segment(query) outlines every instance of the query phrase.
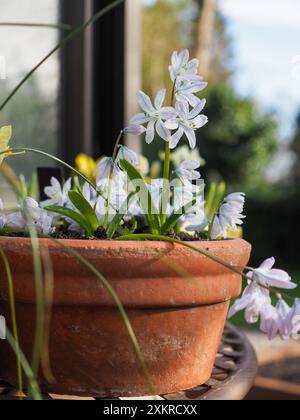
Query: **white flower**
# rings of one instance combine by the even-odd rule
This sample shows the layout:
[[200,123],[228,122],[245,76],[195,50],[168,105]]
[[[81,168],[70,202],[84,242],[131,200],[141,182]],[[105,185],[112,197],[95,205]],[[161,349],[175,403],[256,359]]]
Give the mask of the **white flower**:
[[4,211],[4,205],[2,199],[0,199],[0,229],[1,229],[5,226],[6,222],[6,217]]
[[243,224],[242,219],[246,217],[242,215],[245,199],[245,195],[242,193],[237,193],[235,194],[231,194],[225,198],[223,203],[220,208],[218,215],[215,216],[213,223],[211,237],[212,239],[216,239],[222,236],[225,238],[227,237],[227,229],[236,230],[237,226]]
[[25,229],[26,225],[26,221],[24,216],[22,212],[20,211],[14,211],[16,212],[8,213],[7,216],[7,220],[6,222],[8,227],[12,228],[13,229],[21,230]]
[[121,159],[123,159],[131,163],[133,166],[138,167],[140,164],[140,159],[139,157],[134,151],[127,147],[122,145],[123,146],[120,146],[116,161],[118,162]]
[[208,221],[206,217],[204,209],[204,205],[205,203],[200,199],[198,203],[189,211],[187,213],[184,217],[184,227],[187,231],[194,232],[201,232],[208,225]]
[[195,131],[200,128],[204,126],[208,121],[207,117],[203,115],[199,115],[203,109],[205,105],[206,101],[202,99],[198,104],[191,112],[187,103],[183,102],[176,102],[176,109],[178,114],[178,118],[172,120],[166,121],[166,127],[172,130],[178,130],[170,137],[170,148],[174,149],[184,134],[186,135],[191,149],[194,149],[196,146],[196,138]]
[[155,134],[155,130],[162,139],[166,141],[169,141],[171,135],[169,131],[166,127],[164,121],[176,118],[177,112],[171,107],[163,107],[164,102],[166,94],[166,89],[162,89],[157,94],[153,105],[149,97],[144,92],[140,91],[137,94],[139,104],[144,112],[136,115],[131,119],[130,124],[137,125],[142,125],[147,124],[146,135],[146,141],[149,145],[154,140]]
[[260,325],[260,329],[263,333],[267,334],[269,340],[273,340],[277,335],[280,330],[281,322],[281,320],[278,312],[276,308],[270,303],[265,305],[261,308],[260,316],[261,318]]
[[223,203],[220,208],[218,213],[215,217],[213,223],[211,234],[211,239],[217,239],[220,237],[227,238],[227,229],[236,230],[238,226],[243,224],[243,220],[245,217],[242,213],[244,209],[245,199],[245,193],[235,193],[229,195],[225,198]]
[[176,100],[185,104],[194,107],[198,106],[201,101],[195,94],[198,93],[207,87],[207,83],[203,81],[199,81],[195,83],[186,82],[182,84],[177,84],[176,82],[176,87],[175,96]]
[[143,134],[146,130],[142,125],[132,124],[125,128],[124,128],[123,132],[126,134],[130,134],[139,136],[139,135]]
[[196,82],[201,80],[201,77],[197,75],[198,71],[199,64],[199,60],[195,59],[189,61],[189,52],[187,49],[179,53],[176,51],[172,54],[171,61],[171,65],[169,68],[171,80],[175,83],[175,80],[181,83],[186,81],[191,82]]
[[250,281],[248,285],[244,291],[242,297],[236,300],[229,312],[229,319],[237,313],[237,312],[245,310],[245,318],[248,323],[253,324],[258,322],[259,318],[262,308],[270,305],[271,301],[270,294],[268,290],[261,287],[254,281]]
[[[265,306],[261,310],[261,323],[260,327],[261,331],[268,335],[269,340],[272,340],[279,334],[282,340],[286,341],[290,339],[295,327],[295,326],[290,324],[290,314],[292,314],[292,310],[288,304],[281,298],[277,303],[275,307],[270,304]],[[299,325],[300,328],[300,322]]]
[[47,186],[44,190],[45,194],[50,199],[45,200],[40,203],[42,208],[43,207],[50,206],[52,205],[63,206],[68,202],[68,194],[71,189],[71,178],[62,186],[58,180],[54,177],[52,177],[51,180],[51,186]]
[[6,321],[4,317],[5,316],[0,316],[0,340],[5,340],[6,338]]
[[279,319],[279,332],[281,339],[285,341],[289,339],[291,335],[292,331],[292,330],[289,329],[289,323],[288,325],[289,319],[289,314],[290,316],[292,310],[290,306],[282,299],[280,299],[277,304],[276,307],[278,313]]
[[[28,212],[32,222],[38,232],[41,232],[46,235],[53,233],[54,229],[52,225],[54,218],[47,211],[40,207],[38,203],[34,199],[30,197],[26,197],[24,201],[24,207]],[[28,228],[28,222],[23,209],[19,211],[14,212],[7,215],[7,226],[13,229],[18,229],[23,230]]]
[[108,179],[110,175],[112,168],[113,163],[112,162],[112,158],[110,157],[104,156],[99,162],[94,171],[94,172],[96,175],[96,181],[97,185],[104,179]]
[[293,306],[291,310],[287,316],[285,323],[286,332],[294,338],[298,338],[300,331],[300,299],[296,299]]
[[254,270],[252,276],[253,280],[254,280],[261,285],[265,287],[273,287],[283,289],[293,289],[297,287],[296,283],[292,283],[291,278],[289,274],[282,270],[272,269],[275,263],[275,259],[272,257],[263,262],[260,267]]
[[50,216],[47,211],[40,207],[38,203],[32,198],[30,197],[26,197],[25,200],[25,206],[28,211],[31,218],[37,230],[47,235],[52,233],[53,231],[52,222],[53,224],[53,216]]
[[197,170],[200,166],[199,162],[197,161],[185,161],[180,164],[180,166],[173,172],[180,178],[182,182],[191,181],[195,180],[200,179],[201,175],[200,174]]
[[182,162],[190,160],[196,161],[200,164],[198,165],[201,166],[205,164],[205,162],[201,157],[198,149],[194,149],[192,150],[187,146],[189,145],[182,145],[172,152],[171,156],[171,160],[175,167],[178,167]]
[[176,50],[173,54],[171,60],[171,65],[169,68],[171,80],[175,83],[175,96],[177,101],[181,101],[191,105],[193,107],[197,105],[200,101],[198,97],[193,94],[198,93],[207,87],[207,83],[203,79],[202,77],[197,74],[198,73],[199,61],[196,59],[189,61],[189,50],[185,50],[180,53],[179,54]]

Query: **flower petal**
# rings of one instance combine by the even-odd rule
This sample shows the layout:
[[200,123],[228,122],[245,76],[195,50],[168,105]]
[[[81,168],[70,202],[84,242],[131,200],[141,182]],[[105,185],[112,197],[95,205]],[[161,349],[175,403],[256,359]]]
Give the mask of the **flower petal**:
[[202,114],[203,115],[198,115],[198,117],[194,118],[192,121],[193,126],[196,130],[197,129],[204,127],[208,122],[208,117]]
[[185,127],[184,130],[184,131],[186,135],[191,149],[194,149],[196,146],[196,138],[195,131],[193,129]]
[[156,120],[154,119],[152,119],[148,124],[146,132],[146,139],[145,139],[147,144],[151,144],[153,142],[155,135],[155,126]]
[[160,109],[160,115],[161,119],[166,120],[172,120],[176,118],[178,114],[177,113],[176,109],[175,109],[172,107],[164,107]]
[[188,119],[193,119],[199,115],[202,111],[204,108],[206,104],[206,99],[202,99],[188,115]]
[[163,140],[168,141],[169,141],[171,136],[170,132],[162,122],[163,121],[158,120],[156,124],[156,130],[158,134]]
[[138,113],[130,119],[130,124],[141,125],[145,124],[145,123],[149,122],[149,117],[147,116],[143,113]]
[[154,103],[157,110],[160,110],[158,109],[162,108],[165,98],[166,94],[166,89],[161,89],[157,94],[155,99],[155,103]]
[[180,127],[177,132],[172,135],[169,142],[171,150],[172,149],[174,149],[177,145],[180,140],[184,134],[184,132],[182,128]]
[[137,94],[138,102],[142,109],[148,114],[152,114],[156,112],[149,97],[143,91],[139,91]]

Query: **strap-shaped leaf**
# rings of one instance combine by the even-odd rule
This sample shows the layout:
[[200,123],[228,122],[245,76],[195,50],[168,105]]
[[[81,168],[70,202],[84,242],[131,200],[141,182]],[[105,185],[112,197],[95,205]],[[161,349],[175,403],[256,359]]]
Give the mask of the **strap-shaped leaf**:
[[78,209],[81,214],[87,221],[94,233],[97,230],[100,224],[95,211],[88,201],[85,198],[80,192],[73,190],[72,189],[69,193],[69,198],[73,205]]
[[160,221],[157,210],[155,206],[150,192],[145,182],[143,177],[137,169],[125,159],[120,159],[120,165],[123,170],[127,172],[128,176],[132,182],[139,181],[139,185],[140,191],[136,192],[139,196],[141,205],[147,219],[148,225],[153,233],[157,233],[160,232]]
[[92,237],[93,236],[93,232],[90,226],[84,217],[79,213],[71,209],[65,208],[66,207],[51,205],[53,206],[49,206],[45,207],[45,210],[55,213],[68,218],[72,220],[78,224],[84,230],[88,237]]
[[191,202],[187,203],[187,204],[176,211],[174,210],[171,216],[170,216],[162,227],[161,230],[162,233],[167,233],[171,231],[175,226],[181,217],[188,211],[196,205],[197,200],[195,197]]
[[133,191],[125,200],[122,205],[119,211],[115,216],[109,226],[107,230],[107,238],[112,239],[115,233],[126,213],[130,205],[132,198],[137,194]]

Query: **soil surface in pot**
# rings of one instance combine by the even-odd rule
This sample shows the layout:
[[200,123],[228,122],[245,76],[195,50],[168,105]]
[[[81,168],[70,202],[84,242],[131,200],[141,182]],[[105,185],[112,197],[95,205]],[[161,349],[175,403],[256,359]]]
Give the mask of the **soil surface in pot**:
[[[108,240],[106,232],[101,226],[96,232],[94,238],[89,238],[84,235],[80,233],[75,232],[71,232],[64,228],[56,229],[55,233],[51,235],[54,239],[60,239],[83,240]],[[171,231],[164,236],[178,240],[191,242],[207,240],[207,235],[204,233],[199,234],[199,233],[190,234],[185,232],[177,233],[175,231]],[[1,236],[12,237],[16,238],[17,237],[28,238],[29,234],[25,232],[19,232],[6,232],[0,235]],[[146,229],[135,232],[137,234],[148,234],[152,233]],[[115,235],[112,240],[116,239],[121,235]],[[39,236],[42,238],[44,236]]]

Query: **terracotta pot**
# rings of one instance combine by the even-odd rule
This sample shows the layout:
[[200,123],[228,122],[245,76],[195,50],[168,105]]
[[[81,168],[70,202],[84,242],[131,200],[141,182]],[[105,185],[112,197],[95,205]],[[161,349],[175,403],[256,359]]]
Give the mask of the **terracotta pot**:
[[[108,279],[124,305],[141,347],[156,394],[167,394],[194,387],[207,381],[210,375],[223,331],[230,300],[241,293],[241,277],[198,253],[181,246],[158,242],[76,241],[62,241],[62,243],[75,249],[88,260]],[[56,382],[48,384],[41,373],[39,380],[42,390],[46,392],[65,394],[99,396],[132,396],[149,395],[149,387],[138,361],[126,328],[112,298],[97,278],[77,260],[52,241],[42,239],[39,244],[48,247],[52,258],[55,276],[54,287],[54,299],[50,335],[50,357],[52,369]],[[36,304],[30,239],[1,237],[0,244],[11,265],[15,289],[17,318],[21,347],[31,361],[35,324]],[[196,242],[192,244],[203,248],[231,263],[241,266],[248,264],[251,246],[242,239],[214,242]],[[0,345],[0,378],[11,384],[16,384],[15,357],[7,343],[2,341]],[[10,326],[8,295],[3,266],[1,266],[0,313],[5,315]]]

